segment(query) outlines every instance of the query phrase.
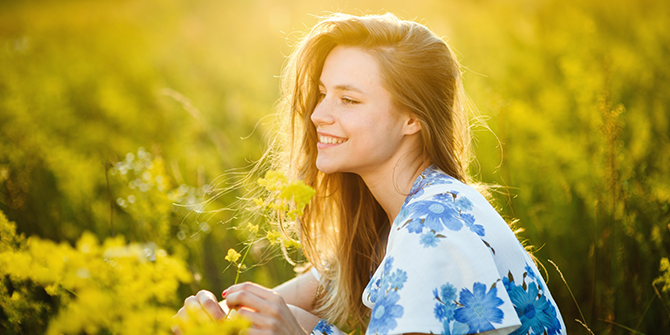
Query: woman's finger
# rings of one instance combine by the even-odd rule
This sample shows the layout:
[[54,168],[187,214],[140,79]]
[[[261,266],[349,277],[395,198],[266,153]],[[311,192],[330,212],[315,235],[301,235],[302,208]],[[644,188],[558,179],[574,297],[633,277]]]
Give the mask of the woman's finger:
[[242,308],[237,311],[240,316],[250,321],[256,329],[265,329],[274,330],[280,327],[280,323],[277,319],[266,316],[261,313],[253,311],[246,308]]
[[249,308],[256,311],[260,311],[264,313],[268,313],[271,315],[275,315],[279,307],[276,303],[266,300],[261,297],[253,292],[246,290],[238,290],[226,295],[226,302],[229,308],[233,309],[233,308],[237,309],[243,307]]
[[249,282],[245,282],[243,283],[237,284],[230,287],[225,291],[226,296],[223,298],[227,297],[228,294],[240,291],[248,291],[257,295],[265,299],[269,299],[273,297],[278,296],[275,292],[269,289],[255,283]]
[[224,298],[228,299],[229,295],[241,292],[248,292],[253,294],[263,299],[273,303],[280,304],[285,304],[283,299],[280,295],[273,291],[257,284],[249,282],[245,282],[245,283],[234,285],[227,289],[224,293]]
[[182,331],[181,327],[186,326],[188,322],[189,319],[188,314],[185,307],[181,307],[175,316],[173,316],[173,323],[174,323],[171,327],[171,329],[174,335],[181,335]]
[[188,319],[187,313],[185,307],[181,307],[175,316],[174,318],[178,318],[181,322],[186,322]]
[[173,325],[171,326],[171,330],[173,334],[174,335],[181,335],[182,333],[182,331],[180,327],[179,328],[179,324],[183,324],[183,322],[179,314],[182,310],[183,308],[179,310],[180,311],[174,316],[173,317]]
[[217,321],[225,317],[225,313],[221,307],[218,303],[217,299],[214,294],[206,290],[202,290],[197,293],[196,298],[201,306],[208,316],[212,321]]
[[193,320],[200,324],[205,324],[211,321],[209,317],[200,304],[199,300],[194,296],[189,296],[184,303],[184,308],[186,312],[186,318],[181,318],[187,322],[190,320]]

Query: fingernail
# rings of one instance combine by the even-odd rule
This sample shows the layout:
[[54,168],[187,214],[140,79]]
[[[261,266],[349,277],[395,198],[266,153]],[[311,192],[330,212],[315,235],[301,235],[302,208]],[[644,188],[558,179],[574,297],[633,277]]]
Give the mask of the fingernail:
[[222,297],[225,298],[227,294],[227,290],[224,290],[222,293]]

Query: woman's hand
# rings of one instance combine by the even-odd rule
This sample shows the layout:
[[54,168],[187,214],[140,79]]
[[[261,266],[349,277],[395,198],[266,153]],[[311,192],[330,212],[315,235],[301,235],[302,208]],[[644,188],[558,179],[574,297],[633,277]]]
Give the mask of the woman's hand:
[[[310,333],[304,329],[311,330],[318,322],[320,319],[296,307],[289,307],[281,296],[273,291],[259,285],[247,282],[242,284],[235,285],[224,291],[223,296],[226,300],[227,306],[231,309],[237,309],[239,314],[252,322],[253,327],[247,331],[248,335],[263,335],[268,334],[277,335],[284,334],[288,335],[305,334]],[[302,311],[300,323],[293,314],[298,310]]]
[[[194,296],[190,296],[185,299],[184,306],[180,309],[175,317],[179,319],[184,323],[188,323],[191,318],[196,318],[197,322],[202,324],[220,320],[225,318],[226,314],[223,309],[219,304],[215,295],[209,291],[201,290]],[[171,328],[175,335],[180,335],[182,332],[180,328],[175,325]]]

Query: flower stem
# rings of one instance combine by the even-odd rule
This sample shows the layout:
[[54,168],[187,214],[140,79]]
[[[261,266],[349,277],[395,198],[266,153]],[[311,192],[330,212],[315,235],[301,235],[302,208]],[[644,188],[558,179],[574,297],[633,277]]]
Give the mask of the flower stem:
[[[251,242],[247,247],[240,261],[237,265],[236,277],[233,285],[236,285],[238,282],[240,273],[241,273],[242,264],[244,264],[244,262],[250,250],[256,241],[258,236],[258,231],[257,231],[254,236]],[[225,321],[228,317],[230,314],[230,310],[226,315],[223,320]]]

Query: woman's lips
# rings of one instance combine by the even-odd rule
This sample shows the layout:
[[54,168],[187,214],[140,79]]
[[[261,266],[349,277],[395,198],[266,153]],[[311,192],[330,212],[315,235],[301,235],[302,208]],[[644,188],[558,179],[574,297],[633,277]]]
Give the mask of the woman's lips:
[[322,149],[337,146],[345,142],[349,139],[340,137],[325,133],[318,133],[318,139],[317,148]]

